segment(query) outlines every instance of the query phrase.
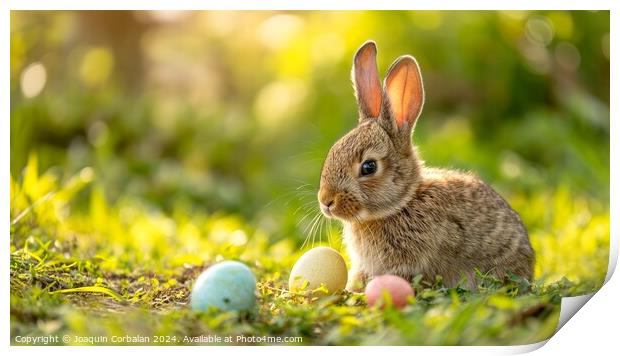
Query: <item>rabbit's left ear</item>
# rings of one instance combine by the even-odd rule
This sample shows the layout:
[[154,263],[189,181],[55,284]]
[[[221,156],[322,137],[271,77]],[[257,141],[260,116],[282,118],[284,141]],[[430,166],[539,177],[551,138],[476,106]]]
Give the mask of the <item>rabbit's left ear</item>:
[[377,51],[376,44],[372,41],[366,41],[358,50],[354,58],[352,73],[352,80],[354,84],[355,92],[359,107],[360,121],[371,118],[378,118],[380,114],[382,97],[382,90],[377,68],[376,59]]
[[424,100],[424,92],[422,79],[418,64],[413,57],[407,55],[399,58],[392,64],[388,70],[384,85],[384,91],[389,103],[389,114],[396,124],[398,131],[405,129],[410,133],[414,126],[423,106]]

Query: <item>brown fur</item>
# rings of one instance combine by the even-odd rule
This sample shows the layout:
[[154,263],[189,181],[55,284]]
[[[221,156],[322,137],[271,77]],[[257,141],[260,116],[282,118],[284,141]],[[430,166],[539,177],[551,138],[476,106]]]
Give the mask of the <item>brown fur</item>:
[[[330,149],[324,164],[318,197],[325,214],[343,221],[345,242],[352,262],[352,269],[348,289],[361,288],[360,282],[377,275],[394,274],[410,280],[420,273],[426,280],[434,280],[437,275],[442,276],[446,285],[454,286],[465,276],[470,287],[474,286],[474,269],[501,277],[511,273],[531,280],[534,255],[526,230],[519,216],[500,195],[473,174],[450,170],[430,168],[424,165],[411,141],[411,133],[423,104],[424,93],[419,68],[413,57],[406,56],[398,59],[389,69],[386,80],[398,84],[400,88],[383,90],[381,112],[377,118],[365,117],[366,110],[360,110],[359,125],[342,138]],[[378,168],[375,174],[364,176],[359,175],[360,165],[367,159],[376,160]],[[403,114],[391,109],[395,102],[414,103]],[[364,107],[360,100],[376,95],[368,92],[363,96],[357,95],[359,107]],[[375,47],[373,42],[363,45],[358,54],[368,52],[368,46]]]

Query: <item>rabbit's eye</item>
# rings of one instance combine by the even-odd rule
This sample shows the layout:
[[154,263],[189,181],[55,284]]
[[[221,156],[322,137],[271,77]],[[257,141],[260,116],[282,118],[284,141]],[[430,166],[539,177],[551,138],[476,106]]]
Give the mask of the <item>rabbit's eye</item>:
[[367,160],[362,163],[360,172],[362,176],[365,176],[370,175],[376,172],[377,168],[377,164],[375,160]]

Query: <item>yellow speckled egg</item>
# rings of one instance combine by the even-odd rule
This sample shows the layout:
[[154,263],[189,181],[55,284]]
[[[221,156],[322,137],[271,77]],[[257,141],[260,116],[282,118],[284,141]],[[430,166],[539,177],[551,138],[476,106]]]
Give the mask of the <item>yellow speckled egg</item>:
[[294,291],[299,290],[307,280],[308,284],[304,289],[306,291],[318,288],[323,284],[327,289],[329,294],[333,294],[341,292],[346,286],[348,274],[345,262],[342,256],[334,249],[327,247],[318,247],[310,250],[303,255],[301,257],[292,268],[289,280],[289,290]]

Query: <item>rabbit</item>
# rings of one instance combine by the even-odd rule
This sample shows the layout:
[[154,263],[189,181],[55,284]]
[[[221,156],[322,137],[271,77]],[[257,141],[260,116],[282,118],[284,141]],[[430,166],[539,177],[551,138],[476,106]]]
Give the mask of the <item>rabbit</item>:
[[359,120],[357,126],[336,142],[329,151],[323,165],[319,183],[318,199],[321,211],[326,217],[340,220],[343,224],[343,238],[351,263],[347,290],[359,291],[370,278],[385,274],[393,274],[410,281],[417,275],[422,275],[423,281],[434,282],[440,275],[445,286],[476,289],[475,270],[503,279],[512,274],[531,280],[534,260],[534,253],[521,218],[498,193],[472,173],[426,167],[411,139],[414,127],[423,107],[425,97],[422,77],[417,61],[410,55],[400,56],[389,68],[382,88],[376,62],[377,49],[374,41],[367,41],[356,51],[351,74],[359,111]]

